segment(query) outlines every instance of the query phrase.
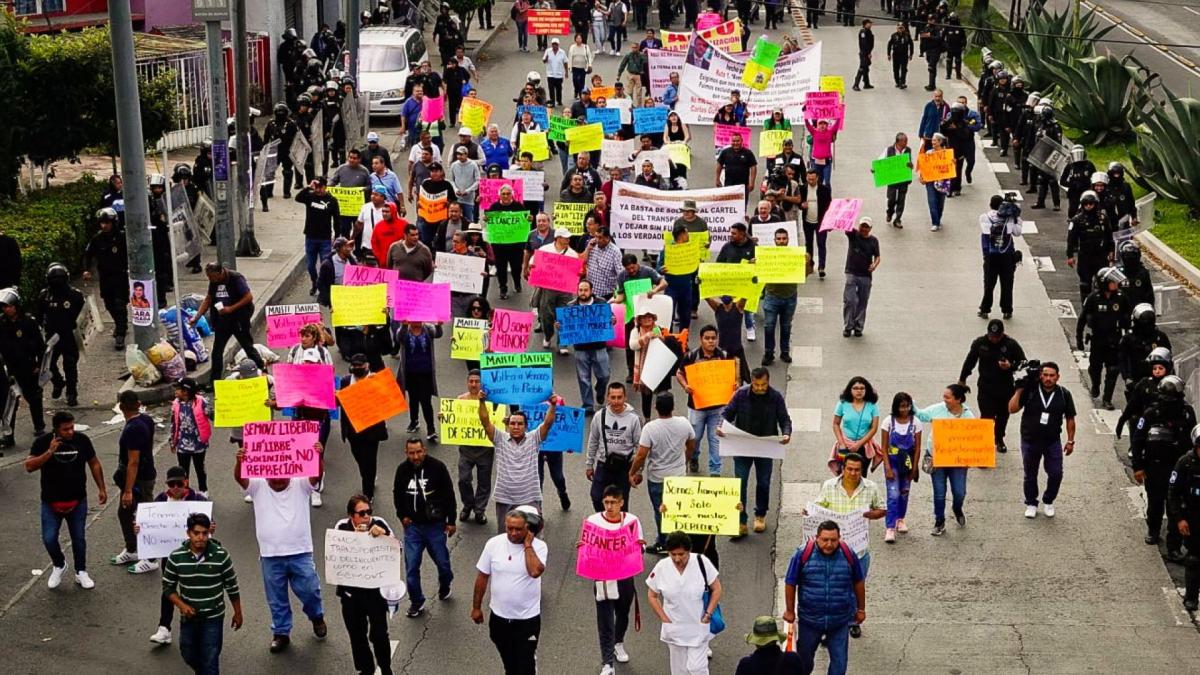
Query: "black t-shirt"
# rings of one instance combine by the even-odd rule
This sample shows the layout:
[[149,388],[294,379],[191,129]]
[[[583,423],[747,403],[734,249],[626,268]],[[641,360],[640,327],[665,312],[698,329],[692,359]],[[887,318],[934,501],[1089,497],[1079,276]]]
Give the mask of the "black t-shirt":
[[872,235],[865,238],[861,237],[858,231],[847,233],[849,244],[844,272],[858,276],[872,276],[870,266],[874,259],[880,255],[879,241]]
[[[214,312],[219,310],[217,303],[224,307],[230,306],[238,302],[247,294],[251,293],[247,280],[241,273],[231,270],[226,270],[227,277],[225,281],[209,283],[208,292]],[[253,314],[254,304],[249,302],[232,315],[218,315],[233,318],[243,316],[248,319]]]
[[[131,449],[140,452],[136,480],[140,481],[156,479],[156,473],[153,456],[154,421],[143,413],[128,419],[119,439],[118,473],[128,465],[128,453]],[[117,487],[124,488],[123,482]],[[150,499],[148,494],[144,499]]]
[[717,162],[724,170],[724,177],[723,184],[727,186],[732,185],[747,185],[750,181],[750,170],[756,166],[757,161],[754,154],[747,148],[736,150],[731,147],[723,150],[718,157]]
[[[1076,416],[1076,410],[1071,395],[1066,389],[1056,386],[1051,394],[1047,395],[1045,390],[1040,384],[1034,388],[1024,392],[1024,406],[1021,421],[1020,432],[1023,439],[1039,441],[1053,441],[1059,439],[1062,430],[1064,418],[1072,418]],[[1048,413],[1043,419],[1042,413]],[[1045,424],[1041,423],[1045,418]]]
[[[70,441],[63,441],[56,452],[40,469],[41,499],[45,503],[82,500],[86,499],[87,466],[89,461],[96,456],[92,443],[86,435],[76,432]],[[43,455],[48,449],[55,434],[49,433],[36,438],[30,448],[30,456]]]

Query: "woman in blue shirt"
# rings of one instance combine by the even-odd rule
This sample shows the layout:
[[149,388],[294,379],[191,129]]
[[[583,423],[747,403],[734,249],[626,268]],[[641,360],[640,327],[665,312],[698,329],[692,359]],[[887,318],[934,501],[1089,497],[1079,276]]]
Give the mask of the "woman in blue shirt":
[[928,432],[924,434],[924,456],[929,463],[923,466],[927,473],[931,473],[934,492],[934,505],[935,525],[931,536],[942,536],[945,532],[945,508],[946,484],[948,480],[952,497],[952,507],[956,520],[960,527],[965,525],[965,517],[963,509],[966,493],[967,467],[950,467],[929,469],[932,465],[933,432],[932,421],[936,419],[970,419],[978,417],[965,403],[966,396],[970,391],[969,387],[957,383],[948,385],[943,392],[943,402],[916,410],[916,416],[921,422],[930,424]]
[[833,475],[840,475],[843,461],[848,453],[858,453],[872,461],[872,467],[878,463],[878,446],[874,439],[879,426],[879,414],[877,406],[878,394],[867,380],[859,375],[850,379],[840,396],[834,412],[832,425],[835,441],[828,464]]

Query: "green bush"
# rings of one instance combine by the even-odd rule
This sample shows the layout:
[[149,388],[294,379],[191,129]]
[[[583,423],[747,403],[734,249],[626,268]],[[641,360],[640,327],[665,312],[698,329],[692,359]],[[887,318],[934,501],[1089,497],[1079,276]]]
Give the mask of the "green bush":
[[44,285],[45,271],[51,262],[61,262],[71,270],[73,276],[80,273],[84,249],[91,233],[95,231],[94,215],[104,184],[88,174],[74,183],[36,191],[23,198],[8,202],[0,210],[0,230],[12,237],[20,244],[22,255],[22,276],[20,291],[23,299],[30,301]]

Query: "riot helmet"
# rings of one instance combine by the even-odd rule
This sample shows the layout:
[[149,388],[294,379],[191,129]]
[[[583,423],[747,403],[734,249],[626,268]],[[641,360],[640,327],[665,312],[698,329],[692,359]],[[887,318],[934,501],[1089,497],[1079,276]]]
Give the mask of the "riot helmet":
[[1128,240],[1121,244],[1118,250],[1123,267],[1130,267],[1139,265],[1141,261],[1141,253],[1140,248],[1136,242]]
[[1097,193],[1091,190],[1087,190],[1082,193],[1080,199],[1080,205],[1092,204],[1093,205],[1098,204],[1099,200]]
[[1107,186],[1109,183],[1109,178],[1108,174],[1101,172],[1094,172],[1091,176],[1090,181],[1092,185],[1101,184]]
[[68,281],[70,276],[66,267],[60,263],[54,262],[49,265],[46,272],[46,282],[51,285],[64,283]]
[[148,183],[151,188],[156,187],[163,187],[165,190],[166,184],[166,178],[161,174],[153,174],[149,176]]
[[1150,351],[1145,360],[1146,364],[1152,366],[1157,364],[1164,365],[1169,371],[1173,364],[1171,350],[1165,347],[1156,347]]
[[98,222],[116,222],[118,215],[115,209],[109,207],[100,208],[94,215]]
[[1076,144],[1072,146],[1071,153],[1071,158],[1073,162],[1081,162],[1086,160],[1086,150],[1083,145]]
[[1119,162],[1113,161],[1115,162],[1110,162],[1107,168],[1107,174],[1113,179],[1119,180],[1123,178],[1125,169],[1123,165]]
[[1156,315],[1154,307],[1149,303],[1140,303],[1132,309],[1132,318],[1134,323],[1149,326],[1153,326],[1156,319]]
[[10,287],[8,288],[0,289],[0,308],[7,305],[20,306],[20,296],[18,290],[14,287]]
[[1158,391],[1160,395],[1180,399],[1185,395],[1185,383],[1181,378],[1175,375],[1167,375],[1160,380],[1158,386]]

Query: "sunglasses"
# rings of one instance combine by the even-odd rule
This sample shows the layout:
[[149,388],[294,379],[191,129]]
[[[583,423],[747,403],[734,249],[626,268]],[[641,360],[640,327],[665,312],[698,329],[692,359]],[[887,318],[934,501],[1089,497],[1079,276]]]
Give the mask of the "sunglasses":
[[168,488],[179,488],[184,486],[183,481],[168,481],[167,484]]
[[355,515],[362,517],[371,516],[373,510],[367,509],[365,510],[358,510],[354,512],[354,516]]

